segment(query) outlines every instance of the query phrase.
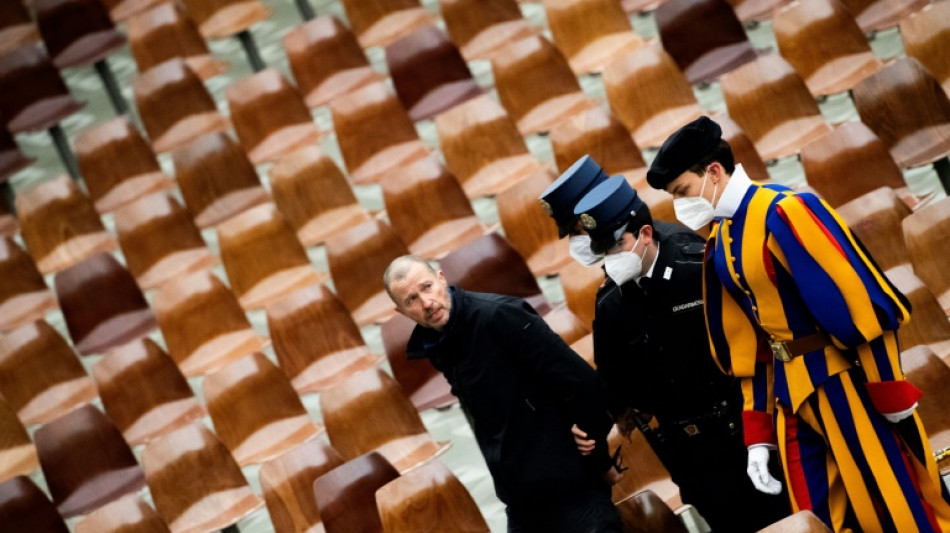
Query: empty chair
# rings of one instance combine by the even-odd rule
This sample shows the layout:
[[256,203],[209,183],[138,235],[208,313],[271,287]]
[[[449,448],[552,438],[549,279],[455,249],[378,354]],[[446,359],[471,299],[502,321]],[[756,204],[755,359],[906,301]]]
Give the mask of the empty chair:
[[102,507],[91,513],[75,526],[75,533],[122,533],[128,531],[134,531],[138,533],[170,533],[168,527],[154,509],[135,495],[131,494],[122,497]]
[[458,398],[453,395],[449,384],[442,373],[437,370],[428,359],[423,358],[410,360],[406,356],[407,344],[416,323],[404,315],[396,314],[381,325],[381,337],[393,376],[418,411],[423,411],[433,407],[444,407],[458,402]]
[[198,25],[200,33],[205,37],[211,39],[218,39],[230,37],[248,29],[254,24],[267,19],[270,14],[270,9],[258,0],[189,0],[184,2],[189,14]]
[[490,59],[506,44],[531,35],[535,32],[527,23],[520,10],[517,0],[440,0],[440,10],[448,33],[453,42],[458,46],[464,58],[469,61],[477,59]]
[[277,359],[281,369],[299,393],[318,392],[357,372],[378,364],[379,358],[373,355],[362,339],[359,329],[347,310],[337,297],[322,284],[298,289],[267,307],[267,322]]
[[391,228],[381,221],[372,220],[353,227],[335,235],[326,241],[326,253],[330,272],[337,295],[352,315],[357,325],[361,326],[384,320],[396,312],[391,300],[386,293],[382,278],[386,268],[393,259],[409,253],[405,245]]
[[330,443],[345,460],[350,460],[368,452],[377,451],[400,472],[404,472],[445,452],[451,444],[447,442],[434,442],[426,431],[417,411],[392,377],[379,369],[373,368],[353,375],[321,393],[320,406]]
[[469,197],[493,195],[507,188],[512,184],[539,170],[542,165],[531,155],[525,142],[513,120],[495,100],[487,96],[481,96],[462,104],[436,117],[436,125],[442,152],[448,168],[456,177]]
[[747,37],[743,27],[732,8],[725,0],[667,0],[656,9],[655,16],[659,36],[664,49],[674,60],[690,83],[708,83],[746,63],[755,59],[756,53]]
[[759,531],[759,533],[830,533],[831,531],[815,514],[808,510],[804,510],[795,513]]
[[0,239],[0,331],[6,331],[41,318],[49,311],[56,308],[56,301],[34,263],[32,258],[9,237],[3,235]]
[[864,78],[880,69],[883,65],[873,54],[864,33],[846,9],[836,0],[800,0],[783,8],[773,19],[773,28],[780,53],[784,59],[790,63],[803,78],[811,93],[817,97],[849,90]]
[[179,203],[167,193],[161,192],[136,200],[115,212],[115,226],[128,268],[143,290],[153,289],[175,277],[199,269],[213,268],[219,260],[207,247],[191,217]]
[[34,158],[25,156],[20,150],[13,137],[4,125],[0,122],[0,182],[3,182],[5,179],[30,165],[34,160]]
[[757,181],[766,181],[771,179],[765,164],[751,139],[746,134],[732,119],[724,115],[720,115],[713,118],[722,127],[722,138],[727,141],[734,155],[735,162],[742,165],[744,169],[751,179]]
[[573,260],[569,254],[567,240],[559,240],[558,229],[538,202],[539,195],[558,178],[551,169],[544,169],[513,185],[495,197],[499,219],[509,243],[525,260],[532,273],[536,276],[543,276],[555,274]]
[[492,70],[499,100],[517,124],[520,132],[524,135],[548,131],[557,123],[571,115],[590,108],[594,105],[583,93],[576,77],[563,54],[542,36],[526,38],[509,44],[492,59]]
[[[0,202],[0,235],[8,236],[12,236],[18,233],[20,229],[19,227],[19,223],[15,216],[11,213],[11,209],[7,206],[6,202]],[[0,190],[2,190],[2,186],[0,186]]]
[[242,148],[227,135],[219,132],[209,134],[194,140],[186,147],[175,152],[173,156],[177,181],[183,198],[198,227],[203,228],[215,225],[249,208],[267,201],[268,197],[253,166]]
[[247,316],[234,295],[216,276],[205,270],[169,282],[155,293],[154,305],[168,352],[185,376],[191,377],[212,372],[235,360],[262,349],[266,343],[253,330]]
[[944,243],[950,235],[950,200],[945,199],[917,211],[905,218],[903,224],[904,239],[913,264],[914,271],[937,296],[943,309],[950,315],[950,278],[944,265],[943,251],[939,245],[935,246],[935,243]]
[[323,242],[331,235],[346,228],[370,220],[369,214],[359,203],[350,185],[334,161],[313,145],[296,151],[282,158],[268,170],[273,200],[277,207],[293,226],[301,243],[306,247],[314,246]]
[[867,33],[897,26],[900,20],[907,15],[920,9],[931,2],[928,0],[840,0],[847,10],[852,14],[863,31]]
[[864,245],[880,268],[884,270],[909,263],[910,259],[903,237],[902,222],[912,211],[901,201],[892,188],[882,187],[876,190],[866,193],[837,208],[838,213]]
[[228,102],[231,119],[238,137],[253,164],[259,164],[272,161],[303,146],[315,145],[321,135],[299,93],[277,70],[271,68],[259,72],[228,86],[225,92]]
[[544,5],[550,30],[555,44],[566,56],[573,71],[578,75],[602,71],[614,58],[631,51],[643,45],[643,40],[633,32],[628,18],[619,0],[544,0]]
[[950,3],[936,2],[926,6],[902,19],[900,23],[900,32],[905,53],[921,62],[936,79],[940,81],[946,92],[950,95],[950,35],[950,28],[947,23],[950,19]]
[[66,518],[87,513],[125,494],[136,491],[146,484],[144,475],[129,446],[123,439],[121,434],[102,412],[93,406],[87,405],[39,428],[34,436],[42,470],[53,501],[60,513]]
[[7,333],[0,338],[0,392],[25,425],[47,422],[93,400],[97,395],[95,386],[89,378],[75,354],[63,338],[44,321],[38,320]]
[[37,28],[32,19],[26,5],[16,0],[5,0],[0,3],[0,55],[21,46],[34,43],[40,39]]
[[647,166],[638,147],[630,134],[619,120],[610,112],[598,107],[573,116],[561,122],[548,133],[558,171],[563,172],[584,155],[588,155],[598,162],[606,173],[610,175],[623,174],[630,182],[647,187],[645,180]]
[[133,83],[134,97],[142,122],[156,152],[168,152],[188,144],[204,134],[229,129],[229,121],[218,112],[213,99],[198,77],[181,58],[174,58],[159,64],[140,74]]
[[0,484],[0,523],[12,531],[31,531],[49,533],[66,533],[70,531],[55,507],[43,492],[27,476],[18,476]]
[[253,493],[239,467],[226,448],[213,433],[200,423],[195,422],[166,435],[148,444],[142,454],[142,462],[150,492],[158,513],[167,524],[172,533],[181,533],[222,529],[234,523],[261,506],[263,502]]
[[432,23],[432,17],[423,9],[418,0],[341,0],[341,4],[345,9],[348,20],[362,47],[385,46],[419,28]]
[[128,37],[132,55],[140,72],[145,72],[155,66],[174,58],[182,58],[190,69],[201,79],[207,79],[223,73],[229,68],[228,63],[213,56],[196,25],[180,5],[174,2],[165,2],[132,17],[127,22]]
[[11,406],[1,395],[0,397],[0,446],[0,484],[15,476],[28,475],[34,471],[39,465],[37,454],[36,450],[26,429]]
[[115,239],[107,232],[92,203],[68,177],[62,175],[41,183],[17,195],[15,203],[21,226],[23,240],[41,273],[46,274],[53,273],[74,265],[96,253],[115,250],[117,246]]
[[657,45],[650,45],[627,54],[614,61],[604,72],[603,80],[607,99],[614,113],[632,135],[637,147],[657,147],[671,134],[684,124],[704,114],[696,99],[690,84],[679,71],[671,57]]
[[267,462],[260,468],[259,477],[265,501],[275,533],[315,533],[322,530],[321,516],[314,497],[313,484],[319,477],[344,463],[335,450],[318,438],[314,438]]
[[255,464],[268,460],[314,436],[321,430],[310,418],[287,377],[262,354],[256,353],[231,363],[205,378],[203,385],[204,395],[216,432],[240,465]]
[[436,459],[387,483],[376,492],[376,501],[384,533],[413,533],[442,531],[489,532],[489,528],[476,503],[465,487],[443,463]]
[[901,265],[890,269],[885,272],[887,278],[909,299],[912,309],[911,320],[901,326],[898,339],[901,347],[905,351],[914,347],[924,345],[935,351],[941,357],[950,355],[950,322],[936,298],[929,288],[915,275],[912,268],[908,265]]
[[641,431],[633,431],[628,438],[621,436],[618,430],[614,427],[608,437],[608,448],[614,453],[619,446],[623,466],[629,468],[620,482],[612,486],[612,501],[618,503],[644,490],[649,490],[657,495],[671,508],[676,509],[682,505],[678,487],[673,483],[668,472],[648,443]]
[[630,530],[645,533],[687,533],[688,531],[686,527],[663,500],[650,490],[643,490],[617,503],[616,505],[626,532]]
[[111,18],[117,23],[124,22],[128,23],[128,20],[136,15],[146,11],[157,5],[168,0],[103,0],[103,3],[108,10]]
[[109,351],[93,368],[93,372],[105,412],[131,445],[143,444],[160,435],[171,431],[204,415],[204,411],[197,402],[186,380],[171,358],[151,339],[145,337]]
[[783,58],[777,55],[765,55],[723,76],[721,86],[730,117],[749,135],[763,159],[774,159],[796,154],[806,145],[831,129],[822,116],[816,102],[802,79]]
[[75,137],[74,146],[83,180],[98,212],[103,213],[110,212],[145,195],[174,186],[174,181],[162,172],[152,148],[125,116],[121,116],[84,130]]
[[560,271],[559,278],[567,307],[574,313],[583,324],[592,328],[596,305],[596,295],[599,288],[605,281],[605,275],[600,269],[587,267],[575,262],[571,262]]
[[398,477],[399,473],[393,467],[383,456],[374,451],[350,460],[319,477],[313,484],[313,495],[319,508],[326,533],[345,533],[350,531],[373,532],[383,532],[382,525],[376,504],[375,494],[377,490]]
[[727,0],[740,20],[744,22],[754,22],[770,20],[776,11],[783,5],[791,0]]
[[[907,380],[919,388],[925,394],[919,401],[918,411],[921,420],[927,429],[930,444],[934,452],[942,455],[950,446],[950,420],[947,415],[946,406],[950,398],[950,367],[926,346],[917,346],[908,350],[904,350],[901,355],[901,363]],[[943,460],[940,465],[942,472],[946,472],[950,464]]]
[[148,334],[157,324],[155,317],[130,273],[110,254],[101,252],[57,274],[54,281],[57,295],[69,333],[78,352],[84,356],[98,353]]
[[891,154],[900,166],[907,167],[929,164],[946,156],[950,149],[950,100],[937,81],[920,62],[910,56],[897,60],[860,83],[853,90],[854,102],[862,121],[889,147]]
[[95,0],[35,0],[32,4],[39,29],[43,37],[46,49],[56,67],[65,68],[81,66],[100,61],[125,43],[125,37],[114,29],[114,25],[103,3]]

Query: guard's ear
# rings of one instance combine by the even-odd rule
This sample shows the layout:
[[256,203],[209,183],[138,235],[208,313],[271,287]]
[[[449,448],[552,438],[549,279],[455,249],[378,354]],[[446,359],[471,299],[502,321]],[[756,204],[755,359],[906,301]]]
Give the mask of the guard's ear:
[[711,162],[707,168],[708,175],[713,184],[720,184],[722,179],[726,176],[724,167],[717,161]]
[[650,225],[645,225],[640,228],[639,235],[641,241],[648,245],[653,242],[653,227]]

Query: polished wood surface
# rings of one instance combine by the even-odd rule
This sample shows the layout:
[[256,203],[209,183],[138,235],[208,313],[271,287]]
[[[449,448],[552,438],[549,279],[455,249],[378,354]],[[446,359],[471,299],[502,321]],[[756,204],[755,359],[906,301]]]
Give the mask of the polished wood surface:
[[123,35],[116,31],[114,25],[104,4],[96,0],[34,0],[31,5],[47,51],[56,67],[61,69],[88,65],[105,58],[126,43]]
[[881,187],[838,207],[838,213],[848,225],[853,233],[867,249],[879,267],[884,271],[898,266],[910,264],[910,256],[904,243],[902,221],[912,212],[891,188]]
[[523,17],[516,0],[439,0],[440,11],[450,38],[459,48],[464,58],[469,61],[477,59],[490,59],[506,44],[534,34],[535,32]]
[[2,395],[0,395],[0,484],[17,476],[30,474],[39,466],[39,462],[36,449],[28,432],[18,417],[16,412]]
[[432,24],[434,19],[422,7],[419,0],[341,0],[341,4],[345,9],[348,20],[362,47],[385,46],[419,28]]
[[56,301],[38,270],[31,256],[27,253],[8,236],[0,236],[0,331],[6,331],[42,318],[48,312],[58,307]]
[[[919,401],[917,412],[926,429],[933,452],[940,452],[950,447],[950,417],[945,409],[950,399],[950,367],[942,360],[926,345],[920,345],[904,350],[901,355],[901,362],[906,379],[925,393]],[[950,469],[950,465],[945,459],[939,465],[944,474]]]
[[0,55],[24,45],[30,44],[40,40],[40,36],[26,5],[19,1],[7,0],[0,3]]
[[933,292],[915,274],[910,265],[903,265],[889,269],[884,273],[894,286],[906,296],[911,306],[911,320],[900,327],[898,335],[899,345],[905,350],[918,346],[928,346],[942,356],[950,356],[950,322],[948,318]]
[[943,250],[933,243],[944,243],[950,236],[950,200],[944,199],[916,211],[903,220],[904,239],[916,274],[938,298],[943,309],[950,315],[950,276],[945,268]]
[[69,529],[55,507],[43,492],[27,476],[18,476],[0,484],[0,523],[12,531],[31,531],[49,533],[69,533]]
[[830,533],[831,531],[818,517],[808,510],[804,510],[793,514],[759,531],[759,533]]
[[619,0],[544,0],[543,4],[554,43],[567,57],[573,71],[579,75],[601,71],[616,58],[642,46],[645,41],[635,34]]
[[[4,180],[21,170],[28,167],[36,158],[30,157],[23,154],[15,140],[4,124],[0,123],[0,181]],[[0,234],[5,234],[5,230],[0,222]]]
[[4,95],[0,100],[0,122],[11,133],[44,130],[56,125],[68,116],[82,108],[84,104],[74,100],[60,74],[50,61],[43,49],[30,42],[0,56],[0,94]]
[[722,139],[728,143],[733,153],[736,164],[742,164],[743,168],[751,179],[755,181],[770,181],[770,175],[763,160],[751,139],[732,119],[724,115],[718,115],[712,118],[722,127]]
[[382,524],[376,505],[375,492],[387,483],[398,478],[399,474],[381,454],[372,452],[352,459],[319,477],[313,484],[313,493],[320,511],[326,533],[344,533],[356,531],[367,533],[383,533]]
[[381,333],[382,341],[393,376],[418,411],[423,411],[433,407],[445,407],[458,402],[458,398],[451,393],[451,388],[444,376],[426,359],[417,359],[409,360],[406,356],[407,344],[416,323],[404,315],[396,314],[381,325]]
[[608,446],[612,454],[616,452],[617,446],[621,447],[622,466],[629,468],[620,482],[612,487],[612,501],[618,503],[644,490],[649,490],[656,494],[672,509],[678,509],[682,504],[679,489],[672,481],[669,473],[650,446],[642,433],[638,430],[634,430],[628,438],[621,435],[615,425],[608,437]]
[[591,329],[595,313],[597,292],[606,279],[604,271],[598,266],[586,267],[576,262],[571,262],[561,270],[559,278],[562,288],[566,304],[582,323]]
[[275,533],[320,533],[324,531],[319,509],[314,497],[313,484],[322,475],[343,464],[342,460],[334,449],[319,438],[313,438],[261,466],[259,474],[263,494]]
[[203,36],[210,39],[217,39],[229,37],[251,28],[254,24],[266,20],[270,15],[270,8],[258,0],[185,0],[184,3],[190,15],[198,25],[200,31]]
[[75,533],[170,533],[168,527],[154,509],[140,499],[137,495],[129,494],[110,503],[91,513],[75,526]]
[[625,533],[687,533],[688,529],[668,505],[653,492],[647,489],[625,499],[616,504]]
[[739,19],[743,22],[754,22],[770,20],[774,15],[776,11],[786,4],[793,0],[726,0],[732,7]]
[[376,503],[385,533],[430,533],[443,532],[486,533],[490,531],[477,505],[465,487],[441,461],[434,460],[388,483],[376,491]]
[[548,133],[558,171],[563,172],[584,155],[589,155],[599,164],[608,175],[622,174],[634,183],[641,183],[641,188],[649,185],[645,181],[647,166],[636,143],[628,130],[610,111],[598,107],[575,115],[559,123]]
[[230,64],[213,56],[197,26],[181,5],[173,2],[165,2],[132,17],[127,22],[127,27],[130,50],[140,72],[144,72],[157,65],[174,58],[182,58],[192,71],[202,79],[208,79],[223,73],[228,70]]
[[927,0],[840,0],[846,9],[853,15],[861,29],[866,33],[882,30],[896,26],[903,17],[924,7],[931,2]]
[[901,20],[899,28],[905,53],[921,62],[934,77],[940,81],[946,92],[950,95],[950,5],[942,2],[934,2],[907,16]]

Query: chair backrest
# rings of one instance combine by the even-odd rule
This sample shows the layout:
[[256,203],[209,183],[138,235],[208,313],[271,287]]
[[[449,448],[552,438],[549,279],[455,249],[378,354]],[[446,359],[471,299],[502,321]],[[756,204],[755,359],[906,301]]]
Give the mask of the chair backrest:
[[16,476],[31,474],[39,465],[37,453],[30,436],[16,412],[2,395],[0,395],[0,483]]
[[393,376],[418,411],[422,412],[432,407],[444,407],[458,402],[458,398],[451,393],[451,388],[444,376],[426,359],[407,360],[406,351],[408,342],[416,323],[404,315],[396,314],[381,325],[381,337]]
[[450,38],[459,48],[465,60],[490,59],[505,44],[531,35],[533,31],[528,25],[523,16],[516,0],[439,0],[440,11]]
[[950,200],[945,199],[916,211],[904,219],[903,223],[904,240],[911,258],[914,271],[937,296],[944,310],[950,310],[950,278],[945,267],[942,250],[933,243],[944,243],[950,236]]
[[939,2],[934,2],[911,14],[902,19],[900,23],[900,31],[905,53],[921,62],[927,69],[943,86],[950,94],[950,4]]
[[941,451],[950,446],[950,419],[946,407],[950,399],[950,367],[926,345],[919,345],[901,352],[901,361],[906,379],[925,393],[919,401],[918,410],[921,420],[926,428],[933,451]]
[[297,533],[309,531],[319,528],[322,523],[317,503],[314,497],[313,483],[321,476],[344,463],[334,449],[319,438],[313,438],[303,443],[276,458],[265,463],[259,470],[259,477],[264,497],[270,517],[276,533]]
[[790,2],[792,0],[727,0],[734,10],[740,21],[745,22],[756,22],[770,20],[774,14],[781,6]]
[[[558,171],[563,172],[584,155],[588,155],[599,163],[607,175],[624,174],[636,183],[645,179],[647,166],[638,147],[627,129],[610,111],[598,107],[577,114],[559,123],[548,133]],[[642,186],[647,186],[644,180]]]
[[268,203],[250,209],[229,219],[218,226],[217,233],[221,256],[232,289],[245,309],[249,310],[262,308],[295,289],[321,282],[324,278],[312,268],[308,257],[294,230],[273,204]]
[[853,15],[863,32],[869,33],[897,26],[900,20],[909,14],[919,10],[931,2],[927,0],[840,0],[846,9]]
[[423,10],[419,0],[341,0],[341,4],[345,9],[348,20],[362,47],[385,46],[421,27],[432,24],[432,18]]
[[0,5],[0,55],[26,44],[34,43],[40,39],[37,29],[27,8],[23,3],[9,0],[4,0]]
[[49,533],[69,533],[69,529],[55,507],[41,490],[27,476],[17,476],[0,484],[0,522],[12,531],[31,531]]
[[43,182],[17,195],[15,202],[21,226],[22,238],[41,273],[50,274],[72,266],[96,253],[115,250],[118,244],[106,230],[92,203],[71,179],[63,174]]
[[228,63],[212,56],[204,39],[199,32],[198,27],[185,11],[182,6],[175,2],[163,2],[151,9],[132,16],[127,22],[127,29],[131,52],[139,72],[144,72],[157,65],[174,58],[182,58],[192,71],[202,79],[208,79],[224,72],[228,69]]
[[354,531],[369,533],[383,533],[381,520],[377,509],[375,495],[376,491],[400,475],[397,471],[380,453],[372,452],[352,459],[317,478],[313,485],[313,494],[317,503],[326,533],[344,533]]
[[124,533],[131,531],[138,533],[170,533],[168,527],[154,509],[143,501],[137,495],[129,494],[118,499],[102,507],[91,513],[80,522],[76,524],[75,533]]
[[39,428],[34,435],[38,454],[45,479],[54,503],[63,517],[85,514],[125,494],[136,491],[145,485],[145,479],[132,451],[120,432],[101,411],[91,405],[87,405]]
[[912,213],[905,203],[899,199],[894,190],[888,187],[881,187],[838,207],[838,213],[851,229],[854,235],[861,240],[881,269],[885,270],[909,263],[910,257],[904,242],[902,220]]
[[39,320],[18,328],[0,337],[0,392],[22,421],[27,425],[48,422],[77,407],[92,401],[97,395],[94,383],[88,378],[82,365],[66,341],[45,321]]
[[47,129],[57,124],[66,117],[82,108],[84,104],[73,99],[59,72],[53,65],[41,47],[29,43],[0,56],[0,94],[4,94],[0,101],[0,124],[13,133]]
[[591,329],[595,314],[596,304],[596,292],[605,281],[604,273],[598,268],[584,266],[576,262],[571,262],[561,270],[559,277],[566,304],[582,323]]
[[574,72],[579,75],[594,72],[599,72],[616,57],[631,51],[643,45],[643,40],[633,32],[631,24],[619,0],[544,0],[543,2],[549,27],[555,44],[566,56]]
[[49,311],[56,308],[56,301],[38,270],[31,256],[27,253],[8,236],[0,236],[0,331],[6,331],[41,318]]
[[618,503],[644,490],[650,490],[659,496],[670,508],[678,508],[681,504],[679,489],[672,481],[668,472],[648,443],[641,431],[633,431],[628,438],[623,437],[615,426],[608,437],[608,446],[611,453],[615,453],[618,446],[621,447],[622,465],[630,469],[625,472],[621,481],[612,487],[612,501]]
[[206,270],[170,281],[156,292],[153,302],[168,352],[185,376],[191,377],[215,371],[231,361],[238,359],[263,348],[265,343],[253,330],[247,316],[233,293],[214,275]]
[[276,356],[281,369],[299,393],[318,392],[344,379],[353,373],[369,368],[378,362],[378,358],[371,353],[363,340],[358,327],[341,301],[321,283],[300,289],[289,294],[267,307],[267,323]]
[[656,9],[655,18],[659,36],[664,49],[674,60],[690,83],[711,82],[728,72],[754,59],[756,55],[740,21],[727,0],[666,0]]
[[28,166],[36,159],[25,155],[21,151],[15,140],[4,124],[0,120],[0,181],[4,181],[10,176]]
[[243,149],[226,134],[219,132],[208,134],[192,140],[189,145],[175,152],[173,156],[176,178],[184,200],[198,227],[203,228],[215,225],[250,207],[266,202],[269,198],[260,183],[259,177]]
[[142,452],[142,462],[150,492],[157,511],[172,531],[210,531],[225,528],[261,506],[263,502],[253,493],[239,467],[227,449],[212,432],[199,422],[194,422],[149,443]]
[[330,442],[345,460],[350,460],[368,452],[377,451],[387,459],[398,471],[403,472],[446,451],[450,444],[446,442],[433,442],[421,420],[418,412],[392,377],[378,368],[372,368],[353,375],[321,393],[320,406]]
[[204,411],[195,398],[192,390],[172,359],[151,338],[137,340],[112,350],[93,366],[93,373],[105,412],[131,445],[143,444],[162,434],[169,432],[204,415]]
[[889,280],[907,297],[911,305],[911,320],[900,327],[898,335],[899,343],[904,350],[923,345],[934,345],[950,342],[950,324],[944,311],[933,292],[915,275],[913,269],[908,265],[901,265],[887,270],[886,274]]
[[759,531],[759,533],[830,533],[831,531],[815,514],[808,510],[802,510],[791,515]]
[[617,503],[616,506],[621,518],[625,532],[646,533],[687,533],[688,529],[663,500],[650,490],[643,490]]
[[90,64],[106,57],[126,42],[124,36],[116,31],[113,23],[103,2],[95,0],[35,0],[32,4],[38,27],[43,38],[45,46],[55,66],[60,69]]
[[190,15],[198,25],[201,33],[205,38],[216,39],[230,37],[243,31],[248,30],[251,26],[268,18],[271,10],[259,0],[185,0],[184,3]]
[[440,461],[434,460],[391,481],[376,491],[376,503],[385,533],[416,533],[422,531],[462,531],[474,533],[486,533],[490,531],[478,506],[465,487],[451,471]]
[[730,146],[737,164],[742,164],[743,168],[752,180],[759,181],[766,181],[771,178],[763,160],[751,139],[729,116],[721,115],[714,118],[722,129],[722,137]]

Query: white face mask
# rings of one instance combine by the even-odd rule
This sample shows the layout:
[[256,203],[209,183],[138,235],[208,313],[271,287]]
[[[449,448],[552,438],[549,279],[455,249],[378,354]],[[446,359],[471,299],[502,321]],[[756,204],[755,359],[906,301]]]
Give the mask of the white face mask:
[[605,268],[608,276],[618,285],[622,285],[628,281],[641,275],[642,269],[642,257],[635,250],[639,240],[639,236],[630,251],[622,251],[618,253],[607,255],[605,259]]
[[[683,198],[677,198],[673,200],[674,213],[677,219],[686,226],[695,231],[709,224],[714,219],[714,208],[711,202],[703,197],[703,193],[708,175],[704,172],[703,184],[699,196]],[[713,193],[713,200],[715,198],[718,187],[716,183]]]
[[603,255],[596,254],[590,249],[591,240],[588,235],[577,235],[569,237],[569,243],[570,255],[579,263],[586,267],[593,266],[603,258]]

